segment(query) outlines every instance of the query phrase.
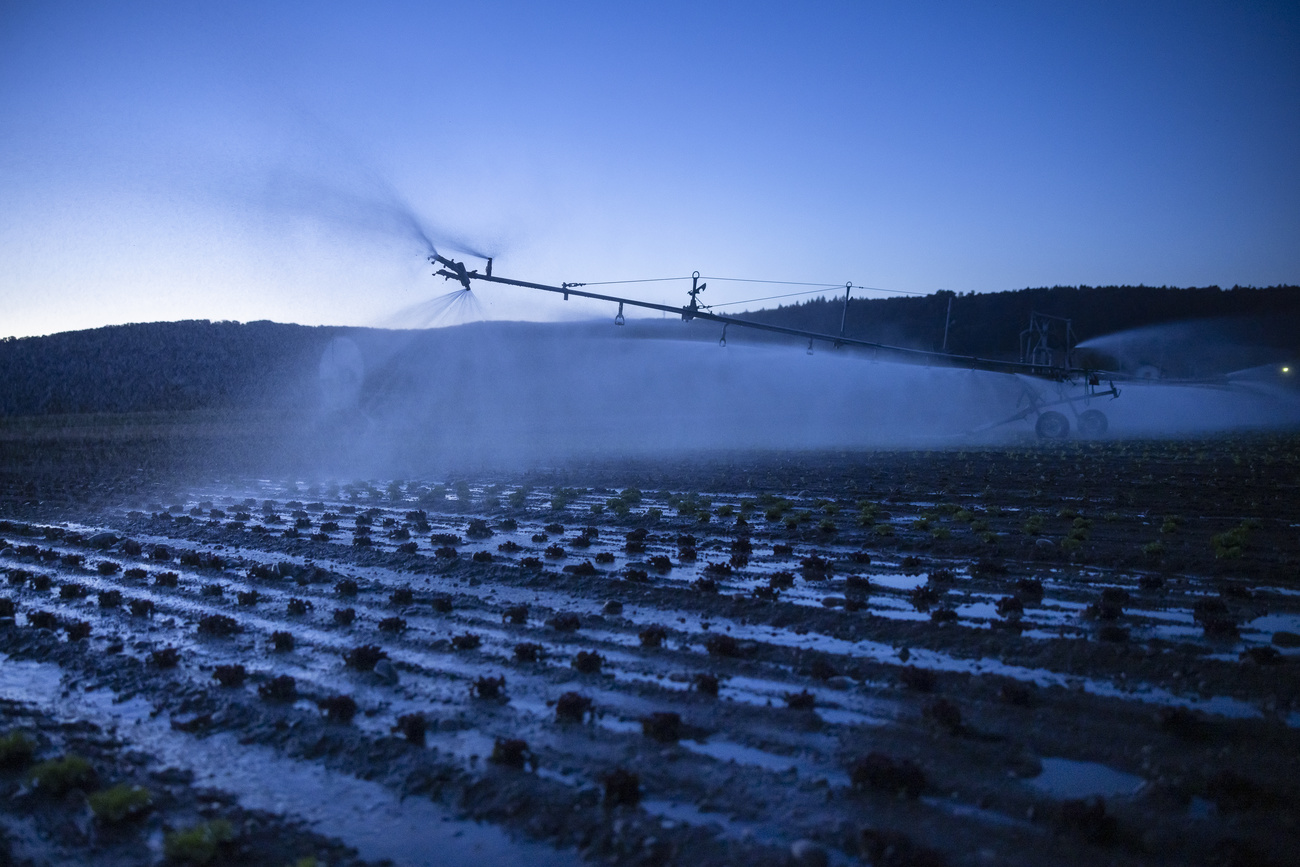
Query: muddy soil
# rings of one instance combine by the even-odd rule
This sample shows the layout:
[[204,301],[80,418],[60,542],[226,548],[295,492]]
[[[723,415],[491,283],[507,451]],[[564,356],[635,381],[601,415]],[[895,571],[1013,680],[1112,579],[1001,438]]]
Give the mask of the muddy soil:
[[[162,859],[156,833],[219,800],[243,854],[265,845],[256,828],[284,828],[266,862],[309,854],[329,863],[390,858],[397,863],[900,864],[1284,864],[1294,859],[1300,757],[1300,437],[1253,435],[1208,440],[1038,444],[925,451],[756,455],[570,464],[522,475],[329,481],[284,467],[161,459],[151,443],[7,445],[0,477],[0,696],[8,701],[5,729],[38,733],[45,756],[65,748],[56,733],[84,727],[106,784],[174,770],[198,783],[153,784],[169,800],[119,843]],[[99,837],[10,831],[9,842],[100,859]],[[49,827],[76,825],[77,797],[49,808]],[[25,806],[3,808],[12,828]],[[130,777],[121,754],[142,757]]]

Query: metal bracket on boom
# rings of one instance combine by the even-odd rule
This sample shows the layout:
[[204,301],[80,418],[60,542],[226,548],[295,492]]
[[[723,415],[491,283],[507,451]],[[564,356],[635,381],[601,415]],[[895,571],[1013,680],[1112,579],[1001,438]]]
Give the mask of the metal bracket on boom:
[[[470,278],[479,276],[477,270],[467,271],[463,263],[453,261],[434,252],[429,258],[429,262],[445,266],[434,272],[434,276],[442,276],[446,279],[454,279],[461,283],[463,287],[467,291],[471,289]],[[489,258],[488,272],[490,276],[491,261]]]
[[698,303],[698,295],[706,289],[707,284],[700,284],[699,279],[700,275],[699,271],[695,271],[691,274],[693,283],[692,288],[689,292],[690,300],[689,305],[683,309],[682,314],[683,321],[691,321],[702,308],[706,310],[709,308]]

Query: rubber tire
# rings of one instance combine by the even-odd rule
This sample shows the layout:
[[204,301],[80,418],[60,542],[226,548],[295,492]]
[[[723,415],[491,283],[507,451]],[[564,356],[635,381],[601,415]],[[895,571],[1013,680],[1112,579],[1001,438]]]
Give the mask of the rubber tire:
[[1098,438],[1104,436],[1108,429],[1108,420],[1105,414],[1095,409],[1089,409],[1080,414],[1077,420],[1079,434],[1084,437],[1091,438]]
[[1068,418],[1059,412],[1051,411],[1041,412],[1037,420],[1035,428],[1039,437],[1043,439],[1063,439],[1068,436],[1070,427]]

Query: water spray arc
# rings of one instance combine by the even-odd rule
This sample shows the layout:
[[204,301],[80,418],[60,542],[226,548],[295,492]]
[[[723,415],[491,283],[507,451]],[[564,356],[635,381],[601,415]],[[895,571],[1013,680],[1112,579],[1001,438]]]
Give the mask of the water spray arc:
[[[1063,351],[1054,350],[1050,317],[1034,317],[1025,333],[1033,338],[1033,352],[1023,353],[1019,362],[889,345],[845,336],[848,305],[854,284],[846,282],[841,326],[838,334],[829,334],[743,319],[714,312],[699,299],[707,287],[698,271],[693,272],[688,304],[679,307],[584,290],[585,283],[567,282],[554,286],[492,275],[492,259],[488,259],[484,273],[435,252],[429,256],[429,262],[440,267],[433,274],[460,283],[464,291],[472,290],[474,280],[559,294],[566,300],[574,296],[618,304],[615,325],[624,325],[624,305],[679,315],[683,322],[698,320],[720,324],[723,328],[718,345],[727,346],[727,328],[732,326],[807,340],[807,352],[811,355],[816,343],[870,350],[874,356],[914,364],[960,368],[1019,376],[1023,387],[1021,405],[1014,414],[977,431],[1035,417],[1037,435],[1048,440],[1068,437],[1071,425],[1068,417],[1056,408],[1065,409],[1074,416],[1076,429],[1082,436],[1093,437],[1105,434],[1108,424],[1105,414],[1089,405],[1102,397],[1119,398],[1120,391],[1114,384],[1115,375],[1106,374],[1107,386],[1102,386],[1103,371],[1073,366],[1072,332],[1066,319],[1067,343]],[[1051,384],[1053,394],[1031,385],[1032,381]]]

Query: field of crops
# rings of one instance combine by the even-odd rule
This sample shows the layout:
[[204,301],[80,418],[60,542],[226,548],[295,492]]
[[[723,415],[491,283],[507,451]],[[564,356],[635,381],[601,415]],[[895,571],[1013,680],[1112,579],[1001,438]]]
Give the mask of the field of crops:
[[[9,459],[0,508],[0,679],[4,842],[16,863],[137,863],[177,853],[185,835],[210,838],[212,863],[392,861],[399,863],[908,864],[1279,864],[1294,856],[1300,773],[1300,442],[1263,435],[1198,441],[1027,445],[941,451],[754,455],[569,465],[517,476],[351,481],[192,471],[170,478],[137,470],[129,452],[73,473],[74,461]],[[116,818],[93,795],[124,783],[142,789],[150,803]],[[89,774],[47,786],[35,772],[72,755],[87,759]]]

